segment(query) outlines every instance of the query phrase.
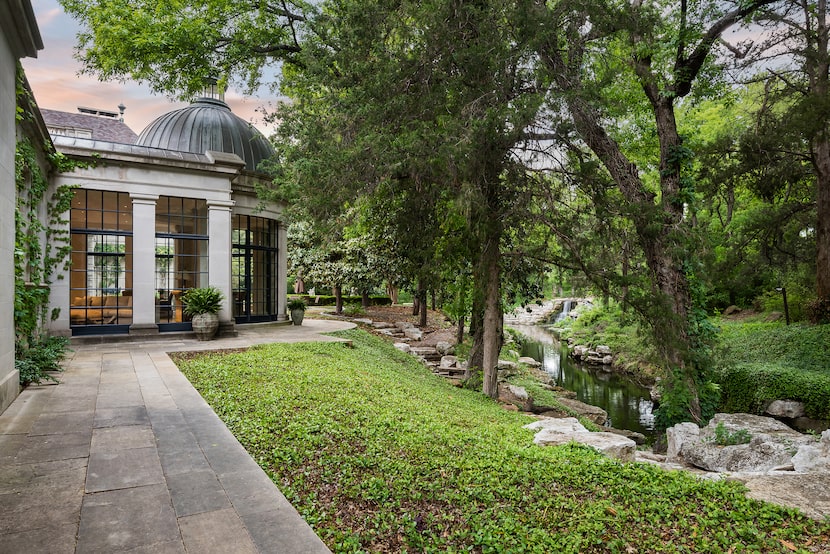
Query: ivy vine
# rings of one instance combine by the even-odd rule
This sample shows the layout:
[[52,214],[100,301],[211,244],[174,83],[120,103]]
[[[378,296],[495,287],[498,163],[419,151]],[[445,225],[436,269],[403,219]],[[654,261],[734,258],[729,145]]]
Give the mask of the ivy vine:
[[[57,273],[59,269],[69,270],[71,246],[66,214],[70,208],[74,193],[74,186],[60,186],[50,196],[48,179],[39,162],[39,150],[44,157],[45,165],[59,172],[65,172],[88,164],[74,161],[55,151],[50,142],[37,149],[28,138],[16,142],[15,159],[15,173],[16,193],[14,265],[15,270],[14,309],[15,337],[15,363],[20,373],[21,384],[52,378],[45,372],[58,369],[58,363],[68,341],[61,337],[48,337],[44,331],[48,322],[58,319],[60,308],[49,311],[50,286],[54,278],[61,279],[63,275]],[[21,121],[29,115],[23,106],[35,106],[29,92],[23,85],[23,73],[18,65],[16,120]],[[43,351],[56,352],[44,360]]]

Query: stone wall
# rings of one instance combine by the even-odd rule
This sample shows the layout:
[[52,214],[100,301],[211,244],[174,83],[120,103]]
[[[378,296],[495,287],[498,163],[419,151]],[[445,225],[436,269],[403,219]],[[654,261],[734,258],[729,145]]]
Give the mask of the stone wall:
[[4,411],[19,393],[19,378],[14,366],[14,240],[15,236],[14,213],[16,198],[14,175],[14,162],[16,138],[16,70],[18,60],[23,57],[36,56],[37,50],[43,48],[30,0],[0,0],[0,414]]

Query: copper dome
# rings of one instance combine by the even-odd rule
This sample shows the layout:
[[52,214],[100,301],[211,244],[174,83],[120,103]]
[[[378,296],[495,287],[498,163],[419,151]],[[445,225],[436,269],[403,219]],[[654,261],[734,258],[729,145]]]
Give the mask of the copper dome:
[[236,154],[245,161],[247,170],[255,171],[261,161],[272,156],[275,151],[267,139],[249,123],[234,114],[226,103],[218,99],[203,97],[195,100],[188,106],[168,113],[156,119],[142,131],[135,144],[143,146],[201,154],[209,150]]

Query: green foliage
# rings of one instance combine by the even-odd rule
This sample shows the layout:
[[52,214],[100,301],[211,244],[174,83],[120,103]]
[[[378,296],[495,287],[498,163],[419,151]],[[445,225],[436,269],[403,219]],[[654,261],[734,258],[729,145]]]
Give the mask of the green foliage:
[[60,0],[62,8],[81,23],[77,56],[83,64],[83,71],[104,80],[121,80],[129,78],[146,83],[155,91],[188,99],[203,88],[206,77],[219,77],[223,80],[236,80],[252,91],[260,84],[263,72],[272,72],[280,60],[290,60],[299,49],[296,25],[303,20],[305,4],[300,2],[248,2],[244,0],[185,0],[163,5],[153,0],[114,0],[103,2],[92,0]]
[[295,298],[290,300],[287,305],[288,311],[300,310],[305,311],[307,307],[306,302],[302,299]]
[[30,344],[29,347],[15,357],[15,367],[19,372],[21,385],[27,385],[31,383],[38,384],[45,380],[57,382],[57,378],[51,373],[62,371],[60,364],[68,348],[69,339],[61,336],[50,336],[41,338]]
[[365,315],[366,313],[361,304],[356,302],[346,303],[343,310],[344,315],[348,317],[357,317]]
[[722,422],[719,422],[714,429],[714,440],[715,444],[722,446],[745,444],[750,443],[752,436],[746,429],[739,429],[731,432]]
[[572,338],[576,344],[586,345],[594,348],[599,345],[608,345],[615,354],[615,365],[627,372],[638,375],[645,381],[650,381],[659,375],[659,369],[656,362],[657,356],[648,332],[643,329],[638,317],[623,312],[618,304],[611,303],[606,306],[600,304],[589,307],[577,307],[579,318],[566,318],[556,324],[562,339]]
[[183,372],[333,552],[545,552],[580,553],[625,551],[676,552],[784,551],[782,540],[804,549],[827,547],[830,527],[789,510],[747,499],[741,484],[700,480],[681,472],[666,472],[647,464],[626,464],[603,457],[589,448],[573,445],[543,448],[532,445],[532,432],[521,427],[533,419],[505,410],[479,393],[455,388],[385,342],[358,330],[339,334],[353,341],[354,349],[335,343],[278,344],[261,346],[239,353],[178,355],[177,362]]
[[[27,139],[15,143],[15,193],[14,301],[15,349],[16,368],[20,371],[20,383],[25,384],[51,378],[46,372],[55,370],[67,343],[64,339],[46,337],[44,330],[48,321],[58,319],[59,309],[49,312],[50,286],[58,269],[68,270],[70,247],[68,223],[64,216],[70,207],[74,192],[72,187],[60,186],[48,197],[49,184],[41,164],[59,171],[67,171],[86,164],[75,163],[57,152],[48,144],[38,149]],[[22,69],[18,66],[17,79],[17,106],[33,105],[24,86]],[[18,117],[23,118],[26,114],[18,110]]]
[[221,305],[225,295],[216,287],[211,286],[188,289],[181,295],[181,299],[184,305],[183,312],[187,315],[192,316],[206,313],[217,314],[221,309]]
[[[334,305],[336,301],[336,297],[331,295],[317,295],[313,296],[307,295],[303,295],[298,297],[308,305],[323,306],[329,306]],[[377,306],[384,306],[391,305],[391,299],[387,296],[376,296],[372,295],[369,297],[370,305]],[[361,303],[361,296],[343,295],[342,298],[344,303],[348,304]]]
[[730,412],[762,413],[771,400],[784,399],[804,402],[807,415],[814,418],[830,419],[830,351],[827,347],[830,342],[830,325],[809,326],[805,325],[784,325],[780,323],[761,323],[741,324],[722,322],[722,344],[717,353],[716,378],[720,386],[722,398],[720,409]]

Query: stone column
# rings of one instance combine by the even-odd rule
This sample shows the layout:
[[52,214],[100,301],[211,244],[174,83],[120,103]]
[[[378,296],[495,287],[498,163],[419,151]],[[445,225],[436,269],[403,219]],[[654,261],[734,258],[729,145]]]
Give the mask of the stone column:
[[160,196],[156,195],[130,193],[133,205],[133,260],[132,264],[133,280],[133,320],[130,330],[130,334],[151,334],[158,333],[158,326],[156,321],[155,278],[155,248],[156,244],[155,235],[156,202]]
[[220,324],[220,334],[226,336],[233,333],[232,329],[234,325],[232,310],[231,263],[232,246],[231,209],[235,203],[231,201],[208,200],[208,233],[209,239],[208,262],[208,275],[209,285],[218,288],[223,294],[225,299],[219,312]]
[[277,321],[288,321],[287,310],[287,227],[283,222],[279,222],[278,227],[278,277],[276,286],[277,304]]

